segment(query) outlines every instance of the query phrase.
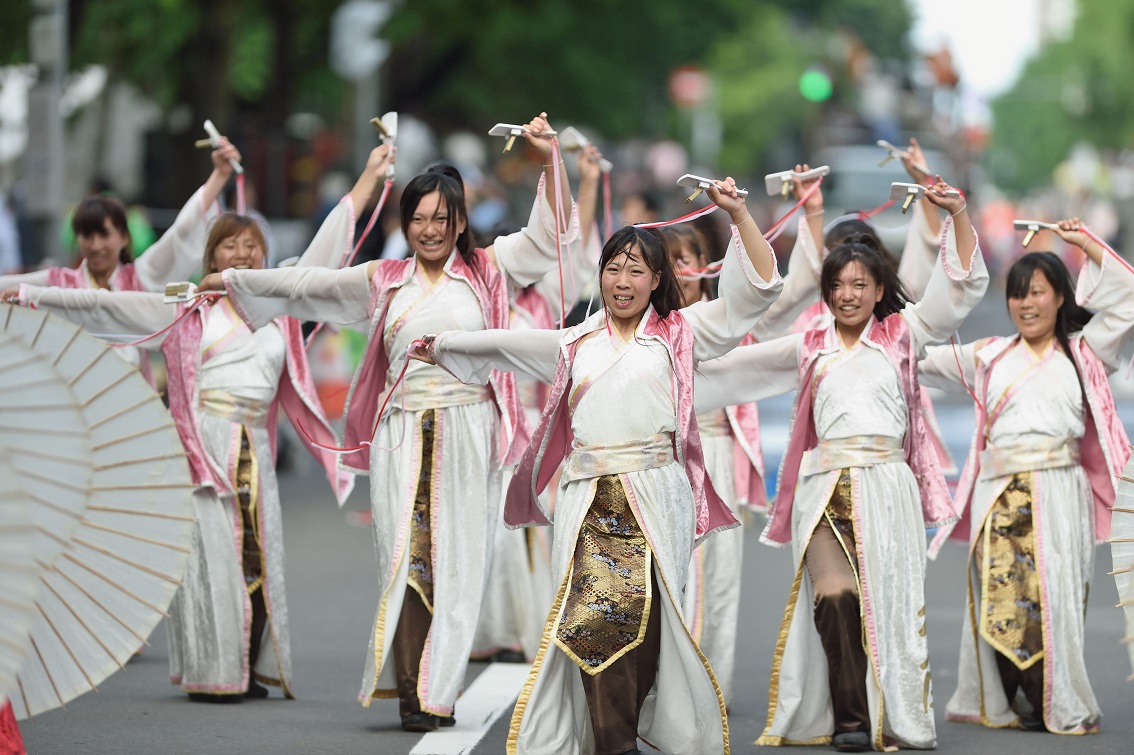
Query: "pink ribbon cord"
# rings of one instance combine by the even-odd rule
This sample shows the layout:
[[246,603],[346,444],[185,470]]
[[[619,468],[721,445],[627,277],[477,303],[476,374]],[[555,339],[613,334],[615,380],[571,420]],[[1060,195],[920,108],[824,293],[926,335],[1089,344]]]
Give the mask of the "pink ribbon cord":
[[[386,179],[382,192],[369,221],[351,253],[342,267],[350,267],[355,260],[363,244],[375,225],[391,191],[394,179]],[[324,327],[324,323],[320,322],[315,325],[305,343],[305,350],[309,351],[314,342],[315,338]]]
[[955,359],[959,372],[959,376],[962,383],[966,390],[973,399],[977,407],[985,414],[985,407],[976,395],[965,379],[963,366],[961,363],[957,346],[956,338],[951,335],[950,341]]
[[171,330],[182,322],[190,315],[207,302],[214,303],[219,300],[220,295],[202,295],[169,325],[154,333],[141,338],[137,340],[125,343],[111,344],[112,348],[120,348],[137,346],[163,335]]
[[239,172],[236,176],[236,210],[237,214],[242,216],[246,214],[245,185],[245,175]]
[[[301,423],[297,422],[297,426],[308,443],[313,447],[339,455],[355,453],[372,447],[380,451],[396,451],[404,441],[405,431],[404,387],[399,391],[410,363],[410,352],[417,348],[427,348],[426,342],[421,339],[416,339],[411,343],[403,357],[403,363],[398,375],[388,392],[376,416],[371,437],[368,441],[364,441],[359,445],[351,447],[341,447],[325,445],[315,440],[306,430]],[[403,425],[402,439],[395,445],[389,448],[374,446],[374,440],[390,400],[398,392],[401,396],[402,419]]]
[[[551,142],[553,155],[553,179],[554,183],[553,196],[555,208],[556,242],[559,290],[560,294],[560,309],[559,328],[563,329],[565,325],[566,310],[565,305],[565,294],[563,270],[563,247],[562,234],[564,227],[565,215],[562,200],[560,164],[560,152],[557,138],[553,137]],[[570,265],[571,269],[570,273],[573,288],[577,289],[574,279],[574,266]],[[568,249],[568,256],[569,262],[571,253]]]
[[692,221],[710,214],[719,208],[714,204],[672,220],[635,224],[634,227],[647,229],[664,227]]

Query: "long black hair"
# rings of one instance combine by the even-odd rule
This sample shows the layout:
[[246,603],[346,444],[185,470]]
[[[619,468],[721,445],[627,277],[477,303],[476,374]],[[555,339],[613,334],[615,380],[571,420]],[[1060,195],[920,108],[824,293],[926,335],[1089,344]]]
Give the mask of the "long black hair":
[[1009,269],[1006,281],[1006,299],[1022,299],[1027,297],[1035,271],[1040,271],[1054,290],[1063,300],[1057,312],[1055,322],[1055,337],[1079,373],[1068,341],[1071,335],[1081,330],[1092,317],[1092,313],[1078,304],[1075,297],[1075,289],[1066,265],[1057,255],[1048,251],[1029,252],[1017,259]]
[[828,254],[822,265],[820,283],[822,298],[832,310],[831,297],[836,279],[845,266],[856,261],[862,264],[875,282],[883,287],[883,297],[873,306],[874,317],[880,321],[904,308],[910,298],[898,275],[898,262],[882,249],[877,239],[871,234],[855,234],[846,238]]
[[[463,180],[455,167],[445,162],[437,162],[427,167],[425,171],[412,179],[403,191],[400,200],[400,224],[404,236],[422,197],[435,191],[439,193],[441,200],[438,206],[438,212],[445,210],[449,213],[446,242],[451,245],[455,245],[465,262],[473,269],[475,244],[468,217]],[[464,231],[456,231],[463,221]]]
[[645,265],[653,272],[659,275],[659,285],[651,292],[650,302],[660,317],[664,319],[673,311],[681,309],[683,299],[664,236],[658,230],[625,226],[613,234],[602,249],[599,262],[600,280],[602,272],[610,261],[617,256],[638,251]]
[[886,248],[877,234],[874,225],[870,222],[859,217],[852,217],[837,223],[825,232],[825,243],[828,248],[834,248],[850,237],[863,235],[871,238],[879,249],[885,252]]

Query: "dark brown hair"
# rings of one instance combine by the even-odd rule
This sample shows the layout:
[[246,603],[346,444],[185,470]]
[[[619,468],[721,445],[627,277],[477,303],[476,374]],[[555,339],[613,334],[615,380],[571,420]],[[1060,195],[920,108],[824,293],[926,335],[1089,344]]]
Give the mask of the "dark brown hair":
[[[689,223],[682,223],[660,229],[667,242],[671,255],[671,260],[680,253],[681,244],[686,244],[693,254],[702,264],[706,264],[709,260],[705,238],[701,231]],[[701,278],[699,282],[702,298],[714,298],[711,280],[707,278]],[[686,306],[694,302],[683,302]],[[681,288],[679,279],[679,292]]]
[[125,205],[118,198],[104,195],[95,195],[85,199],[76,207],[71,220],[72,230],[76,238],[94,235],[102,236],[106,235],[105,222],[107,218],[125,239],[125,245],[119,252],[119,264],[127,264],[132,262],[132,239],[128,228]]

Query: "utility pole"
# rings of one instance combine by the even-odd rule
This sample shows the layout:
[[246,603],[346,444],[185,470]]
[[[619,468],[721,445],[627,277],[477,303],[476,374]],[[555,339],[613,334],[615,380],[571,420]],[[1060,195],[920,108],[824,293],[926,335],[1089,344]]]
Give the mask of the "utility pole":
[[60,240],[59,225],[64,208],[64,148],[63,125],[60,107],[64,79],[68,66],[67,31],[67,0],[32,0],[34,14],[29,27],[31,61],[38,67],[38,78],[28,94],[28,140],[25,160],[28,190],[28,211],[34,230],[31,265],[49,257],[60,258]]

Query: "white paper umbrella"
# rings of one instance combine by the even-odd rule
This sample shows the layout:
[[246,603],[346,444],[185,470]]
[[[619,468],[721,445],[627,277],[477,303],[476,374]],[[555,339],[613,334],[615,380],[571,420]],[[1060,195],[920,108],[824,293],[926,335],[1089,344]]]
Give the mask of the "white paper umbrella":
[[[16,377],[9,378],[25,398],[9,402],[2,385],[7,373],[0,372],[1,421],[18,439],[9,458],[31,500],[55,519],[37,526],[36,556],[47,551],[49,542],[61,550],[55,562],[37,561],[43,572],[35,603],[37,614],[29,634],[30,649],[10,699],[18,719],[53,709],[95,687],[126,662],[160,621],[180,582],[189,550],[192,522],[192,483],[182,446],[167,410],[136,369],[111,353],[111,348],[65,320],[28,309],[6,308],[0,315],[8,349],[21,342],[30,367],[33,353],[45,357],[71,395],[67,406],[78,411],[75,419],[54,425],[50,415],[65,404],[41,395],[39,386],[20,388]],[[81,497],[86,510],[76,521],[58,501]],[[76,529],[69,538],[60,536],[67,518]],[[0,352],[0,365],[20,359],[7,352]]]
[[[1119,606],[1125,613],[1125,635],[1122,641],[1127,647],[1132,669],[1134,672],[1134,456],[1123,471],[1119,484],[1117,499],[1112,515],[1111,542],[1113,565],[1113,571],[1120,599]],[[1134,673],[1127,679],[1134,682]]]
[[34,599],[38,575],[32,554],[32,527],[28,502],[21,488],[15,484],[17,475],[8,463],[9,449],[0,445],[0,554],[0,703],[15,687],[16,674],[26,649],[24,640],[34,614]]

